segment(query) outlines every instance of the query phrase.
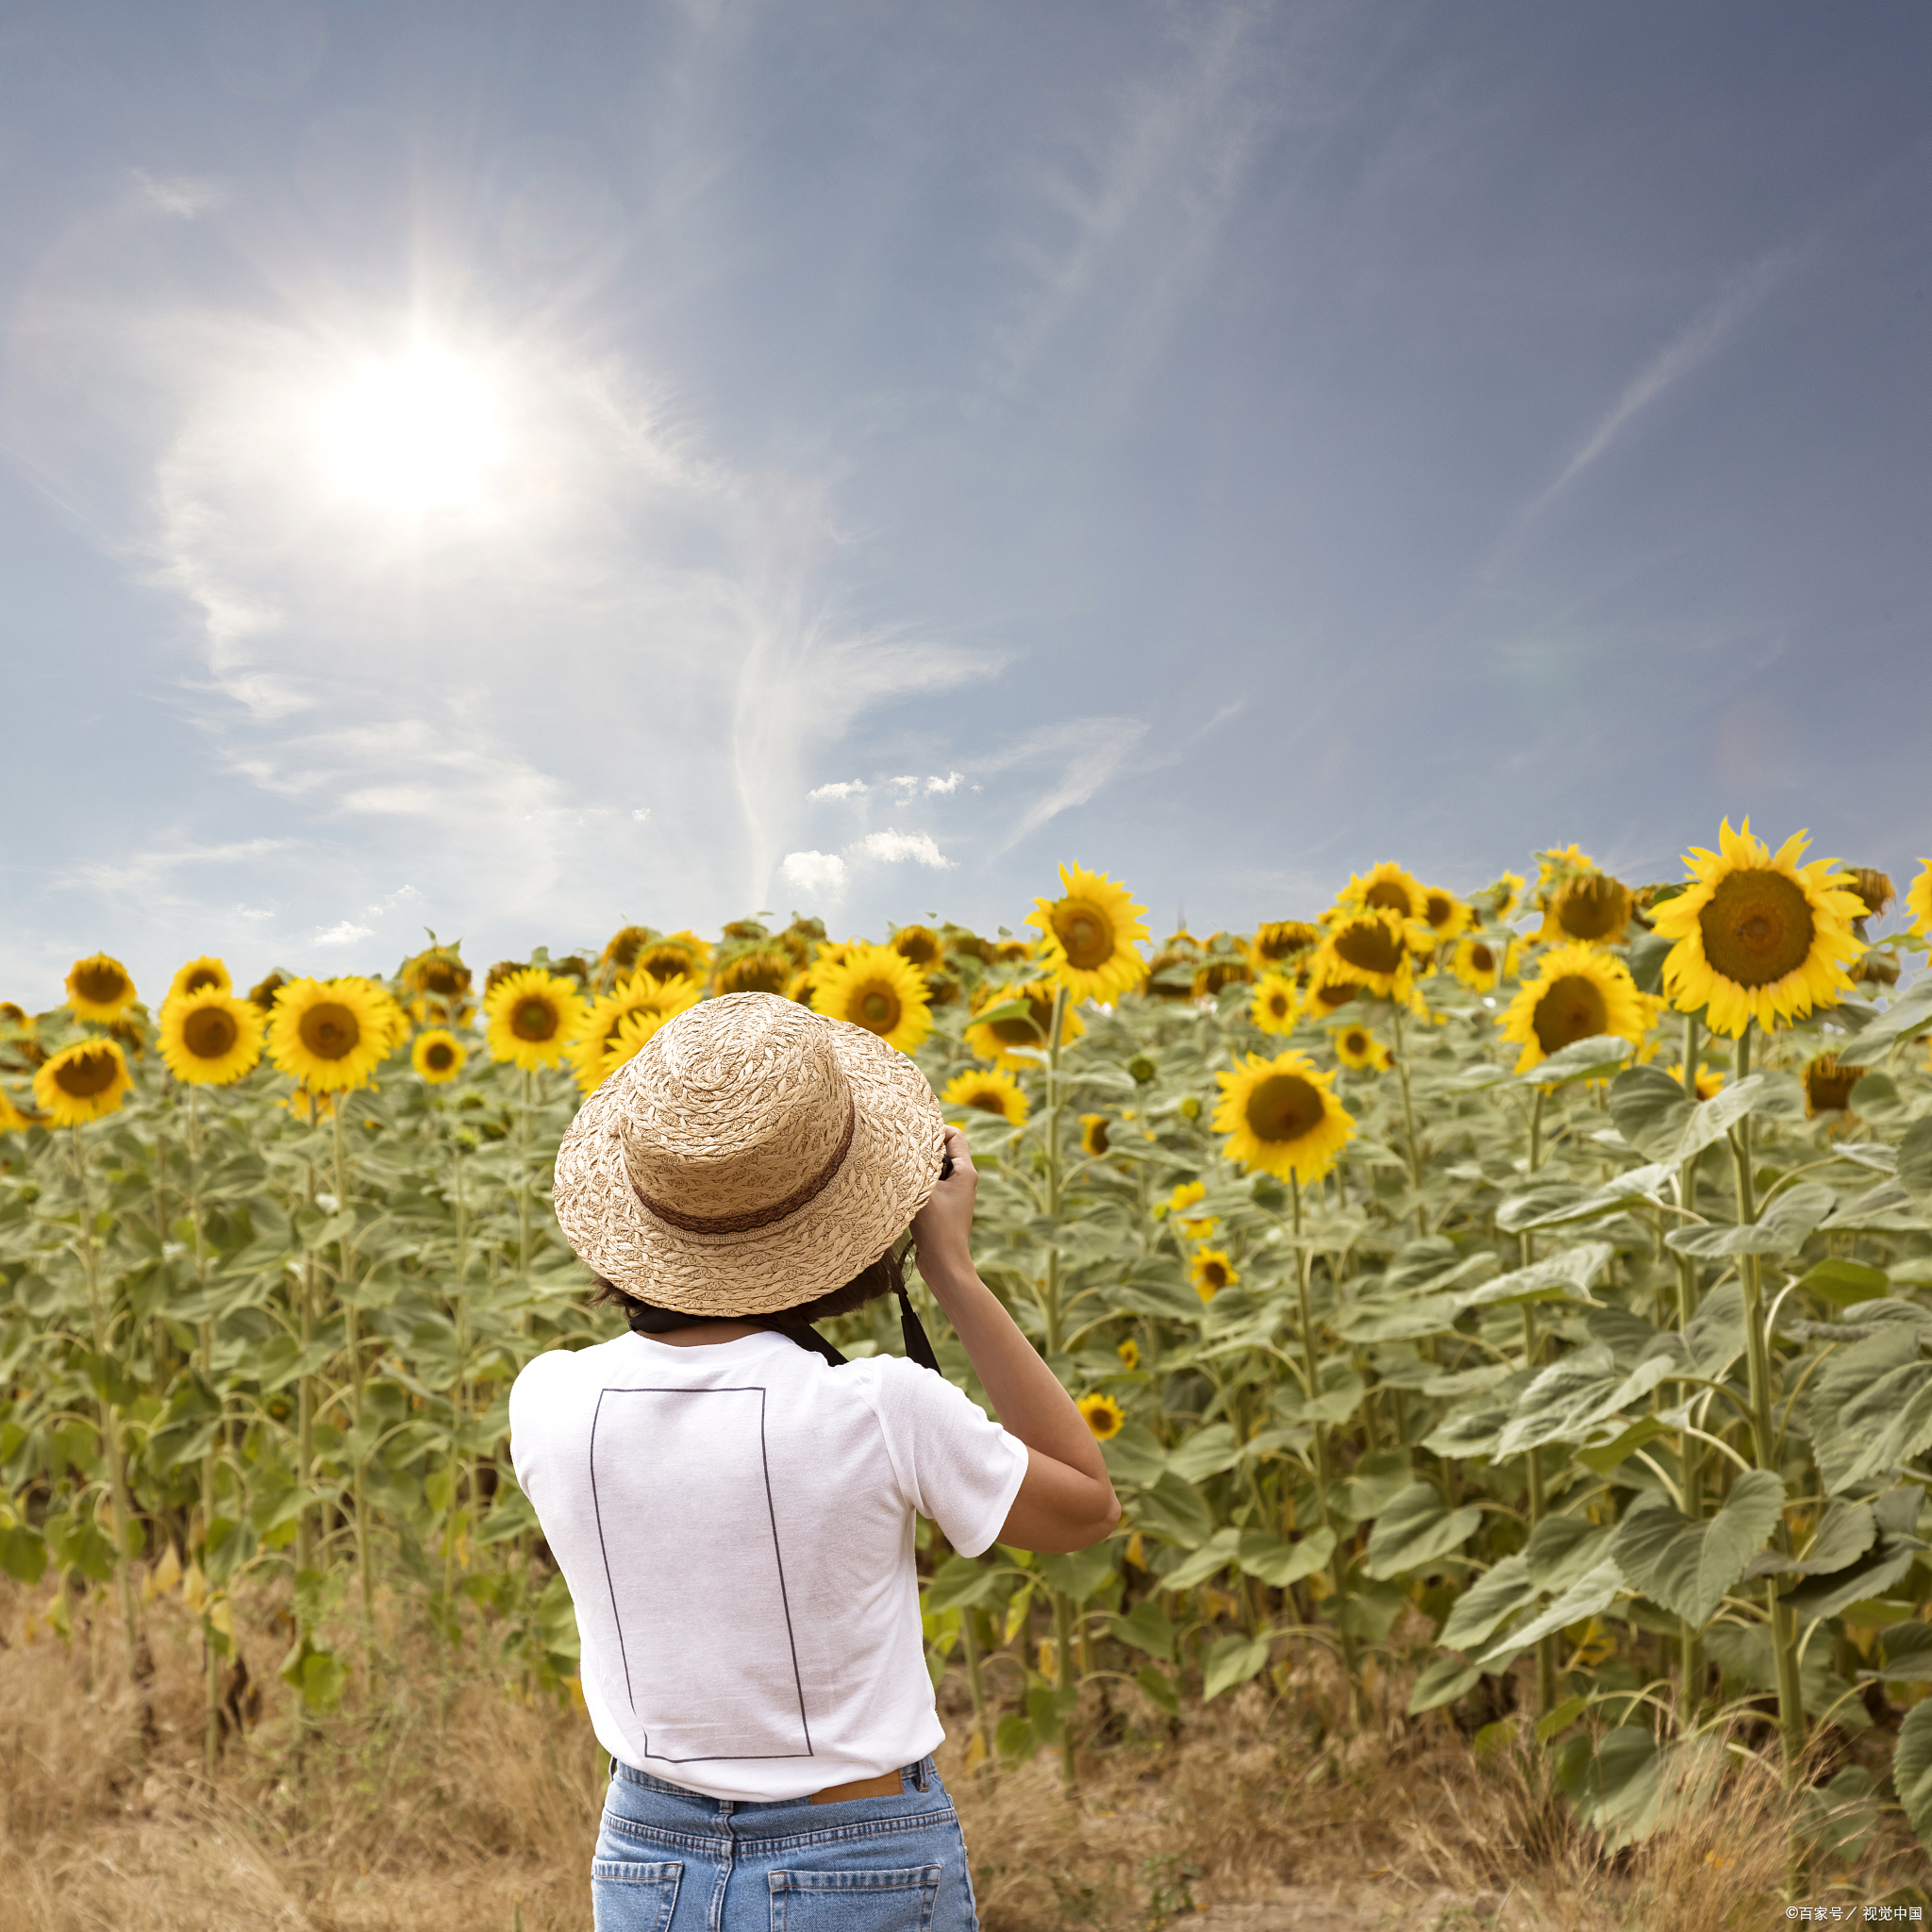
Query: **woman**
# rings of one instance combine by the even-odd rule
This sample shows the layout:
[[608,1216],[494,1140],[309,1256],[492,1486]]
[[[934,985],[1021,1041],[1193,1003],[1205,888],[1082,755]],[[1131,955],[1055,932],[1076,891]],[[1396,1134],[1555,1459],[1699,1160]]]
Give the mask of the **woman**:
[[[955,1932],[977,1926],[962,1837],[930,1754],[943,1736],[925,1667],[913,1555],[914,1512],[931,1517],[956,1551],[975,1556],[996,1541],[1045,1553],[1081,1550],[1111,1532],[1120,1510],[1095,1441],[1065,1391],[973,1269],[969,1241],[976,1180],[962,1135],[945,1127],[930,1087],[911,1060],[869,1033],[767,993],[711,999],[676,1017],[584,1104],[558,1151],[555,1209],[572,1246],[627,1313],[630,1332],[596,1347],[541,1355],[519,1375],[510,1398],[513,1462],[576,1606],[585,1701],[612,1774],[591,1871],[597,1932],[748,1932],[752,1929]],[[954,1325],[1001,1420],[997,1424],[929,1367],[891,1356],[846,1363],[808,1324],[902,1286],[896,1244],[909,1219],[923,1279]],[[931,1360],[907,1305],[907,1338]]]

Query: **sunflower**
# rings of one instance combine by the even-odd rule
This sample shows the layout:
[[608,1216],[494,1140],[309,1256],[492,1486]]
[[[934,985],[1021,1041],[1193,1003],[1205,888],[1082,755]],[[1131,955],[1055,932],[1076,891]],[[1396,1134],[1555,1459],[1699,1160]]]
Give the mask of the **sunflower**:
[[1083,1153],[1093,1158],[1104,1156],[1109,1151],[1108,1116],[1099,1113],[1086,1113],[1078,1117]]
[[470,968],[461,960],[458,946],[435,944],[432,934],[432,946],[407,960],[400,973],[404,987],[412,997],[408,1010],[418,1024],[461,1023],[472,1009],[471,991],[473,977]]
[[796,969],[794,963],[785,952],[768,948],[757,948],[740,954],[724,966],[717,974],[717,991],[722,995],[745,992],[784,993]]
[[1451,961],[1451,970],[1461,982],[1478,994],[1491,992],[1503,978],[1512,976],[1516,970],[1518,947],[1514,939],[1495,942],[1476,935],[1468,935],[1457,941]]
[[727,944],[743,944],[763,941],[770,936],[767,928],[755,918],[729,922],[722,928],[721,941]]
[[1219,1250],[1202,1249],[1191,1260],[1189,1266],[1190,1277],[1199,1297],[1204,1303],[1211,1301],[1222,1289],[1238,1284],[1240,1276],[1226,1252]]
[[1177,1185],[1164,1203],[1155,1205],[1154,1213],[1156,1219],[1173,1215],[1183,1233],[1195,1241],[1206,1241],[1211,1237],[1219,1223],[1213,1217],[1184,1219],[1186,1209],[1202,1200],[1206,1193],[1205,1184],[1197,1180]]
[[1254,977],[1253,968],[1244,957],[1210,956],[1194,973],[1191,991],[1194,998],[1213,998],[1227,985],[1251,983]]
[[1312,949],[1322,937],[1319,927],[1305,922],[1293,921],[1264,924],[1257,928],[1250,943],[1250,958],[1257,974],[1266,974],[1269,970],[1292,961]]
[[1419,880],[1393,861],[1384,861],[1361,875],[1351,874],[1349,884],[1337,897],[1335,913],[1384,910],[1394,914],[1402,922],[1424,920],[1427,892]]
[[1506,871],[1475,896],[1476,903],[1482,910],[1487,921],[1498,924],[1507,924],[1521,903],[1527,883],[1522,875]]
[[1835,1054],[1827,1052],[1815,1057],[1805,1065],[1803,1075],[1807,1119],[1826,1111],[1849,1112],[1852,1090],[1868,1070],[1862,1066],[1840,1063]]
[[1012,1076],[997,1070],[974,1070],[956,1074],[940,1096],[943,1107],[982,1111],[997,1116],[1015,1127],[1024,1124],[1030,1111],[1030,1103]]
[[940,935],[947,954],[957,958],[971,958],[984,965],[993,963],[995,951],[991,943],[968,928],[947,924],[940,927]]
[[1309,1014],[1320,1016],[1331,1015],[1361,993],[1372,990],[1363,981],[1336,965],[1311,974],[1307,995],[1306,1009]]
[[1895,900],[1896,889],[1889,874],[1874,868],[1856,867],[1849,869],[1850,889],[1862,900],[1866,917],[1882,917]]
[[[988,1022],[976,1020],[965,1029],[965,1044],[978,1057],[1015,1073],[1038,1064],[1028,1050],[1045,1051],[1049,1044],[1055,994],[1054,984],[1045,980],[1000,989],[983,984],[974,996],[971,1011],[978,1013],[1024,1002],[1028,1013]],[[1070,1043],[1084,1032],[1084,1024],[1070,1004],[1062,1015],[1062,1045]]]
[[610,975],[620,979],[627,976],[634,971],[640,951],[650,943],[653,932],[647,926],[628,924],[620,928],[606,943],[600,953],[600,963]]
[[71,1006],[77,1018],[99,1023],[112,1023],[136,1002],[136,990],[130,975],[120,962],[102,953],[75,962],[65,982]]
[[918,924],[908,924],[895,929],[891,942],[894,950],[924,973],[939,965],[943,954],[943,947],[939,934],[927,927]]
[[1389,1049],[1363,1025],[1357,1024],[1343,1028],[1334,1036],[1334,1048],[1341,1064],[1353,1070],[1384,1071],[1393,1063]]
[[25,1131],[33,1126],[48,1124],[44,1121],[23,1111],[4,1090],[0,1088],[0,1133]]
[[1921,873],[1907,890],[1906,896],[1907,908],[1913,916],[1909,931],[1911,935],[1922,937],[1932,935],[1932,860],[1921,858]]
[[226,988],[210,982],[194,991],[172,994],[162,1008],[159,1025],[159,1050],[164,1062],[175,1078],[190,1084],[228,1085],[250,1072],[260,1060],[264,1018],[251,1002],[234,996]]
[[1216,1074],[1224,1094],[1212,1124],[1227,1137],[1222,1150],[1228,1158],[1283,1178],[1291,1174],[1306,1185],[1323,1177],[1353,1134],[1355,1122],[1333,1096],[1330,1078],[1302,1053],[1288,1050],[1271,1060],[1251,1053],[1237,1069]]
[[1138,1342],[1130,1337],[1120,1341],[1117,1346],[1117,1354],[1124,1369],[1130,1372],[1137,1370],[1140,1364],[1140,1354]]
[[933,970],[926,974],[929,1002],[935,1008],[955,1006],[963,995],[963,988],[958,978],[945,970]]
[[162,1003],[164,1020],[170,1003],[205,989],[212,989],[225,995],[232,991],[232,980],[224,961],[208,956],[202,956],[186,963],[176,971]]
[[1541,956],[1539,975],[1524,981],[1501,1020],[1501,1037],[1523,1047],[1515,1071],[1524,1073],[1578,1040],[1608,1034],[1639,1043],[1650,1024],[1645,1002],[1623,962],[1584,942],[1554,947]]
[[1192,974],[1198,966],[1200,956],[1197,949],[1174,947],[1169,943],[1157,951],[1148,962],[1140,990],[1143,996],[1160,999],[1186,999],[1192,996]]
[[121,1046],[113,1041],[94,1039],[79,1041],[51,1056],[35,1073],[33,1084],[34,1100],[51,1126],[78,1126],[105,1116],[120,1108],[132,1084]]
[[660,979],[684,974],[701,977],[710,962],[711,947],[692,931],[685,930],[665,936],[642,949],[633,959],[633,971],[646,972]]
[[1034,941],[1005,938],[994,946],[995,963],[1013,963],[1031,960],[1036,957],[1037,945]]
[[1385,908],[1342,913],[1335,919],[1310,964],[1313,983],[1346,979],[1380,996],[1408,1001],[1412,996],[1414,941],[1427,942],[1426,928]]
[[1291,1030],[1300,1011],[1300,998],[1291,981],[1280,973],[1267,972],[1257,982],[1250,1008],[1251,1019],[1259,1029],[1269,1034],[1286,1034]]
[[411,1053],[411,1065],[416,1074],[429,1084],[442,1084],[455,1080],[460,1073],[467,1058],[467,1048],[447,1029],[436,1028],[422,1032],[414,1042]]
[[1608,945],[1623,941],[1634,908],[1632,895],[1625,884],[1599,871],[1570,874],[1551,888],[1543,899],[1544,920],[1534,938],[1541,942],[1560,943],[1571,941]]
[[[1700,1063],[1695,1077],[1695,1089],[1698,1101],[1707,1101],[1716,1097],[1724,1085],[1723,1076],[1713,1070]],[[1681,1088],[1684,1075],[1682,1060],[1678,1060],[1667,1070],[1668,1076]]]
[[1676,941],[1663,963],[1663,985],[1682,1011],[1706,1007],[1711,1030],[1738,1037],[1754,1018],[1761,1026],[1809,1013],[1816,1004],[1831,1005],[1852,985],[1843,966],[1862,950],[1850,925],[1865,906],[1829,861],[1798,862],[1809,840],[1801,831],[1775,852],[1751,834],[1747,817],[1736,834],[1723,822],[1718,853],[1697,848],[1685,858],[1694,875],[1690,889],[1657,908],[1653,923],[1657,933]]
[[1439,944],[1457,939],[1473,923],[1473,908],[1454,894],[1439,888],[1425,888],[1422,918]]
[[566,1050],[581,1091],[591,1092],[644,1042],[641,1039],[613,1059],[625,1022],[635,1014],[653,1014],[658,1024],[699,1002],[703,988],[687,974],[661,980],[641,971],[592,1003]]
[[864,1027],[902,1051],[909,1054],[925,1036],[931,1026],[927,988],[920,972],[890,945],[855,944],[841,963],[827,970],[815,969],[813,1010]]
[[325,981],[304,977],[282,986],[268,1023],[268,1054],[276,1068],[314,1093],[351,1090],[363,1085],[393,1046],[391,1001],[366,978],[352,976]]
[[582,1029],[589,1008],[573,982],[538,968],[527,968],[506,975],[485,998],[486,1041],[491,1057],[529,1072],[559,1063],[572,1041]]
[[1062,895],[1058,900],[1039,899],[1028,922],[1040,929],[1039,958],[1049,974],[1066,989],[1074,1003],[1091,997],[1105,1003],[1140,984],[1148,968],[1135,945],[1148,937],[1143,908],[1136,904],[1124,887],[1073,864],[1060,866]]
[[250,990],[248,997],[251,1003],[265,1016],[273,1010],[276,998],[283,986],[288,983],[286,974],[275,970]]
[[1108,1394],[1093,1393],[1079,1399],[1076,1407],[1094,1437],[1103,1441],[1118,1434],[1124,1423],[1124,1413],[1120,1405]]

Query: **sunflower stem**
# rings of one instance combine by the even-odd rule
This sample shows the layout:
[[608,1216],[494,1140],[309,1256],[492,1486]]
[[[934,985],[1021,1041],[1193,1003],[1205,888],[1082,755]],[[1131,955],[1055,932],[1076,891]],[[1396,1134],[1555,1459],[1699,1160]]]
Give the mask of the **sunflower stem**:
[[[1695,1726],[1702,1708],[1706,1665],[1700,1627],[1686,1620],[1681,1626],[1680,1725],[1687,1731]],[[1704,1451],[1697,1438],[1686,1435],[1679,1443],[1683,1513],[1693,1520],[1700,1519]],[[1696,1265],[1690,1257],[1679,1254],[1677,1257],[1679,1333],[1687,1331],[1698,1309],[1698,1282]],[[1683,1085],[1687,1099],[1694,1107],[1697,1103],[1698,1023],[1694,1014],[1686,1014],[1683,1023]],[[1697,1159],[1694,1155],[1685,1165],[1677,1179],[1678,1207],[1694,1212]]]
[[[338,1299],[343,1303],[352,1387],[352,1430],[358,1441],[351,1471],[353,1520],[363,1616],[365,1680],[373,1690],[375,1678],[376,1651],[368,1512],[363,1453],[359,1445],[364,1396],[364,1369],[358,1329],[358,1310],[351,1295],[354,1250],[351,1233],[345,1229],[338,1238],[337,1274]],[[335,1186],[338,1217],[349,1213],[348,1163],[344,1143],[343,1122],[348,1095],[339,1092],[332,1115]]]
[[[1312,1254],[1303,1241],[1302,1189],[1299,1174],[1291,1172],[1292,1229],[1295,1242],[1298,1309],[1309,1398],[1312,1404],[1321,1387],[1310,1292]],[[1318,1507],[1321,1523],[1331,1538],[1330,1574],[1339,1609],[1346,1607],[1346,1565],[1332,1514],[1327,1434],[1323,1423],[1314,1424],[1312,1444],[1316,1467]],[[1358,1665],[1354,1638],[1338,1620],[1337,1632],[1357,1722],[1366,1724],[1371,1713]]]
[[[1063,983],[1056,988],[1048,1041],[1044,1105],[1045,1215],[1057,1234],[1061,1207],[1060,1103],[1058,1071],[1068,994]],[[1044,1353],[1050,1366],[1062,1348],[1061,1264],[1057,1239],[1049,1239],[1043,1307]],[[1061,1691],[1072,1690],[1076,1684],[1071,1633],[1073,1606],[1063,1591],[1051,1591],[1056,1634],[1058,1678]],[[1072,1708],[1061,1713],[1061,1756],[1064,1793],[1071,1796],[1077,1786]]]
[[[113,1518],[114,1571],[125,1632],[127,1674],[131,1684],[140,1685],[139,1651],[140,1630],[128,1558],[128,1543],[133,1516],[122,1445],[119,1406],[103,1394],[99,1399],[104,1451],[108,1461]],[[109,1321],[103,1294],[83,1128],[77,1124],[72,1128],[74,1157],[81,1198],[81,1244],[95,1358],[104,1379],[108,1372]]]
[[[1749,1389],[1757,1468],[1776,1474],[1778,1451],[1773,1415],[1772,1365],[1758,1256],[1740,1257]],[[1806,1738],[1794,1618],[1782,1602],[1775,1574],[1765,1578],[1765,1593],[1775,1666],[1784,1778],[1788,1789],[1795,1784]],[[1738,1224],[1744,1225],[1756,1220],[1750,1116],[1746,1115],[1729,1130],[1736,1182]],[[1749,1076],[1753,1024],[1748,1022],[1739,1039],[1735,1063],[1739,1081]],[[1781,1517],[1774,1539],[1780,1553],[1790,1555],[1790,1526]]]
[[989,1724],[986,1695],[976,1625],[977,1610],[969,1604],[961,1611],[961,1634],[974,1714],[974,1729],[980,1747],[979,1773],[983,1778],[991,1774],[993,1763],[991,1730]]
[[[1539,1641],[1536,1653],[1540,1714],[1546,1714],[1557,1703],[1557,1638],[1554,1634]],[[1528,1522],[1532,1534],[1546,1513],[1546,1496],[1540,1449],[1531,1446],[1525,1457]],[[1540,1085],[1535,1090],[1528,1136],[1526,1170],[1532,1179],[1541,1166],[1547,1090]],[[1533,1303],[1524,1303],[1522,1309],[1524,1366],[1533,1371],[1541,1346]],[[1530,1266],[1534,1258],[1534,1240],[1526,1234],[1519,1236],[1521,1266]]]
[[[198,1324],[199,1367],[217,1406],[214,1433],[201,1461],[201,1567],[206,1579],[215,1506],[216,1473],[222,1446],[225,1402],[215,1382],[213,1320],[204,1316]],[[207,1776],[212,1781],[218,1764],[220,1746],[220,1654],[216,1644],[211,1591],[206,1585],[201,1613],[204,1641],[204,1764]],[[189,1208],[193,1236],[198,1295],[205,1307],[207,1291],[207,1254],[202,1204],[203,1154],[198,1111],[198,1088],[190,1086],[188,1120]]]
[[1403,1009],[1398,1000],[1392,1007],[1393,1058],[1398,1074],[1411,1181],[1416,1199],[1415,1208],[1419,1237],[1425,1239],[1428,1233],[1426,1210],[1423,1201],[1423,1178],[1418,1139],[1414,1117],[1403,1028]]
[[527,1298],[531,1254],[531,1181],[529,1149],[530,1119],[533,1104],[533,1075],[527,1067],[521,1069],[521,1101],[517,1131],[518,1147],[519,1289],[522,1301],[516,1319],[518,1334],[528,1335],[530,1319]]

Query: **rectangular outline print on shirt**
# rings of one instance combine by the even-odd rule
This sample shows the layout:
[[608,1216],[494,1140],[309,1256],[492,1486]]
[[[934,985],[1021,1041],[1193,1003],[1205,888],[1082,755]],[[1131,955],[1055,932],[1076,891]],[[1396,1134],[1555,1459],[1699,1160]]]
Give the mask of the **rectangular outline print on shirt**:
[[650,1751],[648,1728],[644,1732],[645,1754],[669,1764],[815,1757],[810,1738],[772,1494],[765,1433],[766,1389],[762,1384],[704,1389],[629,1385],[602,1388],[591,1424],[588,1453],[593,1509],[628,1700],[633,1715],[638,1715],[629,1659],[604,1528],[597,1483],[596,1437],[606,1396],[616,1394],[691,1395],[755,1393],[758,1396],[758,1461],[772,1541],[772,1550],[798,1705],[798,1718],[806,1747],[804,1751],[710,1752],[682,1758]]

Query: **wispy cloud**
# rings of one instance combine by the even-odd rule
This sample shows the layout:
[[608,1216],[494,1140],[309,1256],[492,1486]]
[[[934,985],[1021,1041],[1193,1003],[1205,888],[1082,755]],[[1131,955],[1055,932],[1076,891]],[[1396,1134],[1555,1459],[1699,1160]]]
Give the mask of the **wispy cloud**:
[[1086,803],[1119,772],[1150,728],[1143,721],[1128,717],[1105,716],[1070,721],[1033,731],[1004,750],[975,763],[975,769],[994,773],[1043,764],[1053,768],[1054,775],[988,856],[997,858],[1063,811]]
[[813,789],[807,795],[808,803],[842,801],[865,794],[868,789],[863,780],[854,780],[830,782]]

